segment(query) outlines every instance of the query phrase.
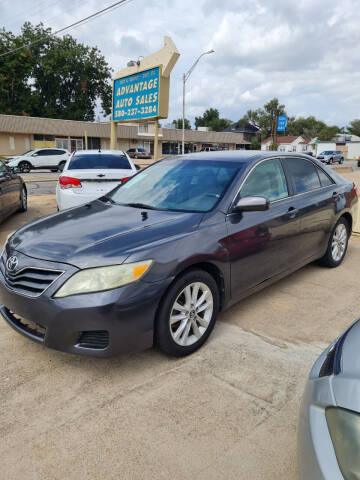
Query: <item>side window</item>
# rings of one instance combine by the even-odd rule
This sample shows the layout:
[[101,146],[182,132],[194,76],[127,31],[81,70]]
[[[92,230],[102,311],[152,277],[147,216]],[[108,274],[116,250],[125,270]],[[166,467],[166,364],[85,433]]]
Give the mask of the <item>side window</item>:
[[318,168],[317,169],[317,170],[322,188],[323,187],[331,185],[334,183],[330,178],[322,169]]
[[8,172],[7,171],[7,169],[5,165],[1,160],[0,163],[0,173]]
[[252,195],[265,196],[271,201],[272,201],[284,198],[288,196],[288,192],[286,180],[281,163],[279,159],[271,159],[263,162],[259,165],[255,167],[246,180],[240,191],[241,198]]
[[49,155],[48,150],[41,150],[36,152],[38,156],[45,156]]
[[292,181],[295,195],[296,194],[302,193],[313,190],[321,187],[319,177],[317,173],[315,165],[310,161],[305,160],[300,158],[286,158],[285,161],[286,167]]
[[50,155],[63,155],[65,152],[62,150],[53,150],[49,151]]

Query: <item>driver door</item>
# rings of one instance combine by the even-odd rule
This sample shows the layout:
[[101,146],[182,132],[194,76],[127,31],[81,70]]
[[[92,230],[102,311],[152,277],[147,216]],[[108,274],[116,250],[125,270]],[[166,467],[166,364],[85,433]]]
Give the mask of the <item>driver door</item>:
[[299,233],[300,225],[293,203],[293,197],[289,196],[289,189],[284,171],[280,159],[269,159],[262,161],[253,168],[245,180],[235,201],[241,198],[254,195],[267,197],[270,201],[270,208],[265,211],[234,213],[227,215],[226,223],[228,231],[227,248],[229,252],[231,269],[231,292],[234,299],[254,287],[287,270],[296,263],[296,246]]

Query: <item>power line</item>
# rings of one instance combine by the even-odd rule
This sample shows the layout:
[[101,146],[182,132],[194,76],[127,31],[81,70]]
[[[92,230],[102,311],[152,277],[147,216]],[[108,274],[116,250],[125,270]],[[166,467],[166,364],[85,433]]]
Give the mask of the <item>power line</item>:
[[[129,3],[134,0],[119,0],[113,4],[86,17],[66,27],[60,29],[51,34],[51,36],[55,36],[68,30],[76,27],[86,23],[91,20],[114,9],[124,5],[124,4]],[[21,46],[16,48],[0,54],[0,57],[2,57],[15,52],[24,48],[25,47],[30,47],[40,42],[41,38],[29,44],[25,44]]]

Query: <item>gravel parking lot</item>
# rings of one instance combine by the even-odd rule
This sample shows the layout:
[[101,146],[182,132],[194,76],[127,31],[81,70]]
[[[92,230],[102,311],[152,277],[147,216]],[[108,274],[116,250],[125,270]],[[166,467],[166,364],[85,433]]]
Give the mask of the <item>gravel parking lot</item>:
[[[353,236],[345,262],[338,268],[331,270],[314,265],[310,265],[261,292],[243,301],[222,314],[210,340],[199,352],[185,359],[170,359],[154,350],[108,359],[96,359],[69,355],[47,349],[13,332],[4,322],[0,321],[0,443],[2,466],[1,477],[8,480],[143,479],[247,479],[296,479],[296,428],[299,402],[309,369],[318,354],[350,323],[359,316],[360,310],[357,280],[360,267],[360,239]],[[54,195],[34,195],[29,197],[29,212],[12,217],[1,226],[0,243],[4,242],[9,233],[25,222],[56,210]]]

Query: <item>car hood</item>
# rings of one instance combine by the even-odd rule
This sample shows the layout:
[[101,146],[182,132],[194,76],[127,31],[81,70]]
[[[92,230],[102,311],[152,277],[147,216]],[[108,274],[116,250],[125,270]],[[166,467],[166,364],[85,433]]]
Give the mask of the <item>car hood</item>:
[[120,264],[132,253],[148,247],[159,245],[163,240],[173,236],[183,236],[196,229],[203,215],[199,213],[185,213],[142,209],[113,204],[102,200],[97,200],[84,206],[71,209],[39,219],[19,229],[10,239],[6,247],[9,255],[14,249],[30,257],[70,264],[80,268],[85,268],[103,265]]

